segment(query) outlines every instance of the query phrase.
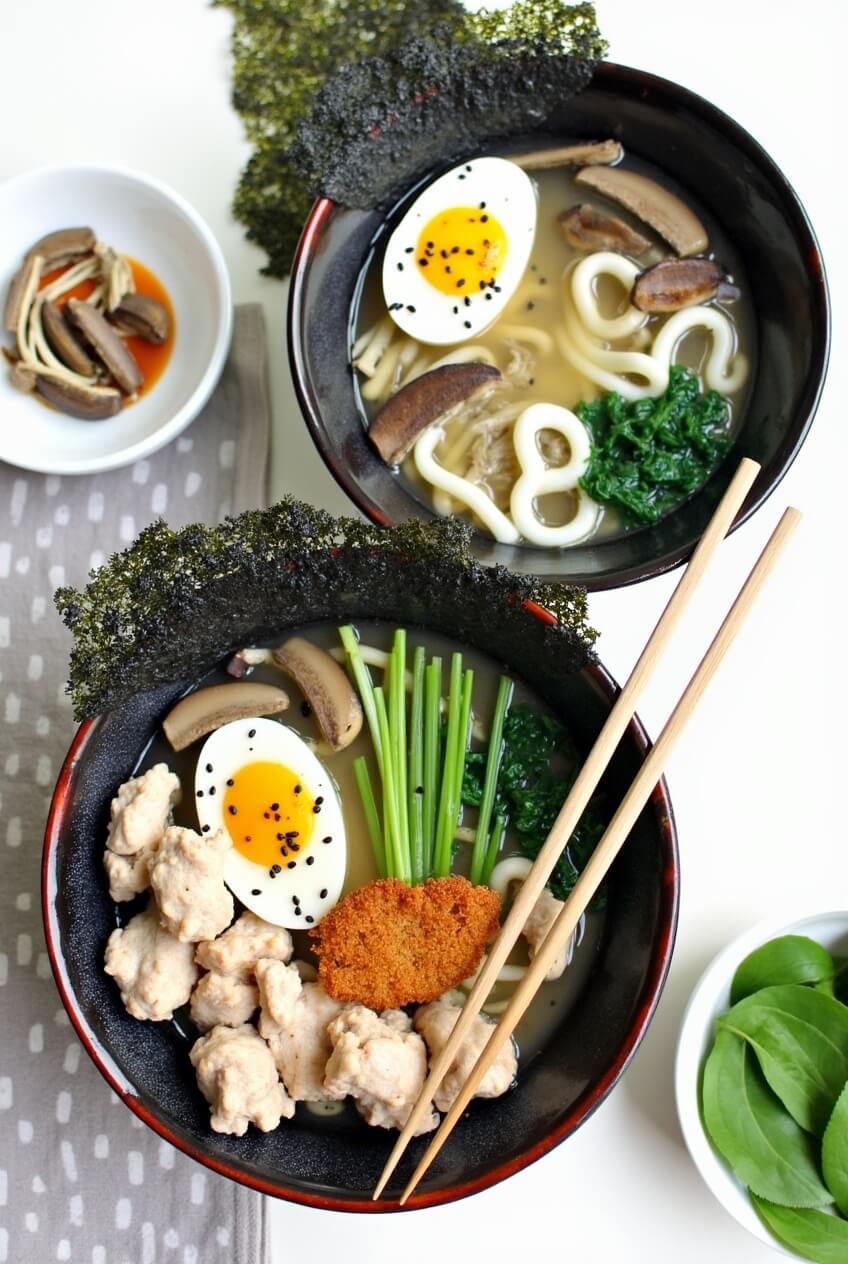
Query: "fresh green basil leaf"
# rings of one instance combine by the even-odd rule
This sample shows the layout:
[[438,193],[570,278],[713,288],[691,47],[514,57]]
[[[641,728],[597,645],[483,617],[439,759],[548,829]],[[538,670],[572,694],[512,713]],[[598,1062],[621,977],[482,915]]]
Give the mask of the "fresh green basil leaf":
[[766,1226],[778,1240],[801,1256],[818,1264],[845,1264],[848,1259],[848,1221],[817,1210],[789,1208],[775,1205],[750,1193],[752,1203]]
[[830,955],[821,945],[806,937],[794,935],[785,935],[769,941],[749,954],[736,969],[731,988],[731,1004],[735,1004],[765,987],[788,984],[816,984],[833,979],[835,972],[834,962]]
[[801,985],[784,985],[765,988],[738,1003],[718,1021],[719,1028],[736,1033],[752,1046],[768,1083],[800,1126],[821,1137],[848,1076],[848,1008],[826,994]]
[[824,1178],[828,1188],[841,1212],[848,1217],[848,1083],[838,1099],[824,1133],[822,1144],[822,1165]]
[[719,1031],[704,1068],[702,1095],[703,1119],[710,1138],[741,1180],[762,1198],[791,1207],[821,1207],[834,1201],[819,1176],[814,1140],[798,1126],[766,1083],[750,1046],[729,1031]]

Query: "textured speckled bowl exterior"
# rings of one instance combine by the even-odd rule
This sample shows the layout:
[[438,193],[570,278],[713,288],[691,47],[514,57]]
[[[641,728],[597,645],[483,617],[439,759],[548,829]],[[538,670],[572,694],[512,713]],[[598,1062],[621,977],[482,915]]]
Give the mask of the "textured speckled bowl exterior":
[[[619,138],[629,153],[654,163],[703,209],[708,227],[718,225],[742,258],[754,305],[757,352],[754,380],[738,440],[727,459],[700,491],[654,526],[561,550],[499,544],[477,532],[473,549],[481,562],[506,565],[513,571],[581,583],[594,590],[615,587],[663,573],[689,558],[742,456],[753,457],[763,468],[734,524],[739,526],[768,498],[794,460],[813,421],[826,374],[830,335],[829,297],[820,251],[807,215],[792,187],[762,147],[731,118],[702,98],[676,84],[637,70],[608,63],[600,65],[590,85],[550,117],[545,128],[552,135],[572,139]],[[360,509],[381,526],[415,516],[429,518],[434,514],[380,458],[368,442],[349,364],[350,318],[362,278],[389,218],[383,211],[352,211],[324,199],[316,202],[302,234],[293,265],[289,303],[289,359],[306,425],[331,474]]]
[[[293,1121],[266,1135],[251,1128],[245,1138],[223,1137],[209,1130],[208,1109],[195,1084],[187,1053],[195,1034],[186,1023],[140,1023],[125,1014],[115,984],[102,971],[104,944],[118,920],[118,907],[110,900],[101,861],[110,800],[117,785],[133,772],[165,710],[185,686],[176,684],[139,697],[128,705],[79,727],[54,793],[44,844],[42,900],[48,950],[62,1000],[89,1055],[123,1102],[160,1135],[208,1167],[263,1192],[319,1208],[361,1212],[398,1210],[396,1198],[411,1160],[420,1155],[422,1142],[416,1142],[384,1200],[373,1204],[369,1197],[396,1135],[349,1119],[316,1123],[300,1106]],[[657,1005],[670,961],[678,911],[678,855],[673,815],[665,784],[660,782],[609,876],[606,925],[588,981],[571,1012],[545,1048],[520,1073],[518,1085],[502,1099],[475,1103],[408,1205],[412,1209],[445,1203],[494,1184],[535,1160],[570,1135],[604,1100],[633,1056]],[[528,650],[548,613],[528,602],[525,634],[511,633],[511,648],[494,631],[477,642],[535,689],[569,724],[582,750],[588,749],[601,727],[618,687],[597,663],[574,675],[558,670],[556,646],[537,659]],[[651,745],[639,722],[632,723],[601,787],[611,803],[618,802]],[[344,616],[356,619],[356,597],[352,595]],[[445,612],[437,630],[450,631]],[[497,611],[488,612],[495,628]]]

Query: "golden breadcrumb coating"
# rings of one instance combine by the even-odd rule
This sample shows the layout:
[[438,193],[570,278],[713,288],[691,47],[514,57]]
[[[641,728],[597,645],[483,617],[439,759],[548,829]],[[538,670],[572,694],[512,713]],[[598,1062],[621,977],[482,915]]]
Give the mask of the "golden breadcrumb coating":
[[487,942],[499,929],[500,896],[488,887],[474,885],[462,876],[431,879],[413,888],[396,879],[379,879],[346,895],[311,932],[319,962],[320,979],[327,993],[338,1001],[355,1002],[378,1011],[434,1000],[475,972]]

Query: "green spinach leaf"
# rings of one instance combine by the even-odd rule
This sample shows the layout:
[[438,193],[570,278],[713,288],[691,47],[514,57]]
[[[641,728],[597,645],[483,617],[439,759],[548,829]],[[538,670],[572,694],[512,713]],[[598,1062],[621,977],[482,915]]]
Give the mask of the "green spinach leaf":
[[848,1259],[848,1221],[816,1210],[781,1207],[762,1199],[751,1193],[750,1197],[757,1212],[767,1227],[782,1243],[801,1256],[818,1264],[845,1264]]
[[837,1099],[848,1077],[848,1008],[825,994],[801,985],[783,985],[765,988],[739,1002],[718,1021],[719,1028],[736,1034],[752,1045],[768,1083],[800,1126],[820,1137],[824,1131]]
[[822,1207],[833,1200],[820,1178],[813,1140],[791,1117],[765,1081],[750,1046],[729,1031],[720,1031],[704,1068],[702,1099],[704,1123],[713,1142],[742,1181],[762,1198],[790,1207]]
[[629,524],[654,523],[702,485],[708,479],[732,445],[729,433],[730,410],[727,400],[716,391],[701,392],[697,376],[682,366],[671,366],[667,390],[661,396],[627,402],[615,391],[577,405],[576,412],[590,432],[592,443],[589,465],[579,483],[597,501],[618,506]]
[[738,967],[733,979],[731,991],[731,1005],[765,987],[786,984],[816,984],[833,979],[835,971],[833,959],[823,947],[805,936],[786,935],[767,942],[747,956]]
[[838,1099],[824,1133],[822,1145],[822,1165],[825,1182],[841,1212],[848,1217],[848,1083]]

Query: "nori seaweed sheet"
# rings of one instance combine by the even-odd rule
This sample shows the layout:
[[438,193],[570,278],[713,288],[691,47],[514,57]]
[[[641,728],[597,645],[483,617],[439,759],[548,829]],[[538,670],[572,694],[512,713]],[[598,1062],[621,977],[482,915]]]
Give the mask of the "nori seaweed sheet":
[[345,67],[319,90],[312,111],[299,123],[290,158],[310,186],[344,206],[363,209],[387,204],[432,168],[472,155],[502,139],[540,129],[556,106],[585,87],[606,47],[596,26],[593,5],[564,5],[555,0],[533,5],[517,5],[503,13],[470,15],[461,27],[442,22],[428,38],[414,37],[382,57],[371,57]]
[[[321,619],[381,618],[440,630],[498,655],[520,638],[542,660],[555,650],[557,670],[578,671],[592,659],[596,632],[587,623],[586,590],[565,584],[541,583],[501,567],[483,568],[468,551],[472,528],[456,519],[427,523],[414,519],[387,530],[352,518],[337,518],[289,497],[269,509],[247,512],[216,527],[193,525],[175,531],[160,521],[147,528],[127,550],[115,555],[92,575],[86,589],[60,588],[55,596],[57,608],[74,635],[68,688],[78,721],[115,708],[139,694],[168,683],[192,682],[237,647],[270,641],[285,628]],[[550,611],[558,622],[550,625],[529,617],[522,604],[533,600]]]

